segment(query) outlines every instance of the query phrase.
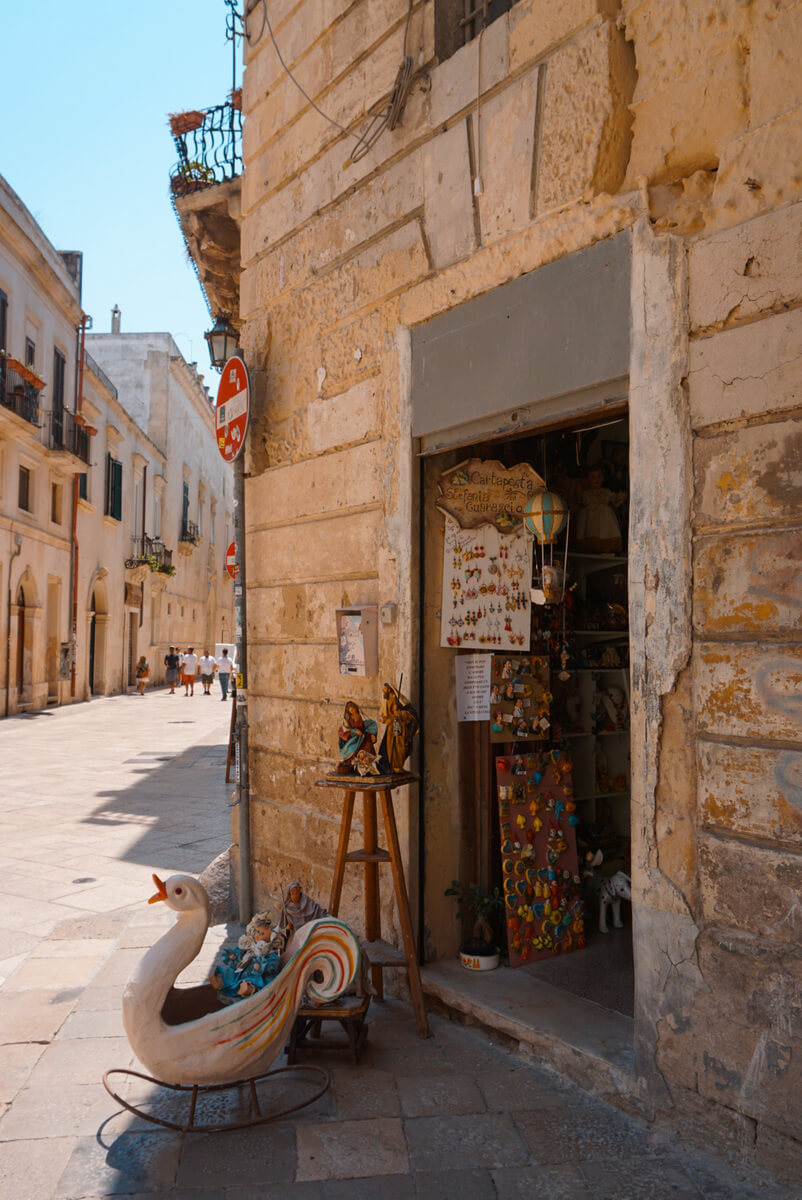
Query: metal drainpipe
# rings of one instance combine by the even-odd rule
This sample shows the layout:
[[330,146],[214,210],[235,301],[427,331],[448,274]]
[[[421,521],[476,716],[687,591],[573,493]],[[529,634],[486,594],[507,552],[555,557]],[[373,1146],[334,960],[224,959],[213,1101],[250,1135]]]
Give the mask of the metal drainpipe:
[[[145,540],[146,518],[146,497],[147,475],[147,463],[143,467],[142,496],[142,546],[144,554]],[[142,597],[140,605],[139,628],[143,628],[144,618],[144,580],[142,586]]]
[[8,575],[7,635],[6,674],[5,716],[9,716],[10,680],[11,636],[11,614],[12,594],[11,577],[13,560],[21,554],[22,542],[21,534],[15,533],[15,549],[9,558]]
[[238,899],[239,919],[244,924],[251,919],[251,904],[249,767],[247,696],[247,616],[246,581],[244,478],[244,455],[242,451],[235,461],[234,500],[234,530],[237,561],[239,568],[234,587],[235,599],[235,636],[237,640],[237,668],[239,677],[236,697],[235,752],[236,804],[238,808],[239,870],[239,890]]
[[[70,696],[74,699],[76,695],[77,659],[78,589],[79,545],[77,535],[77,519],[79,492],[79,484],[78,473],[74,473],[73,482],[72,525],[71,583],[72,599]],[[78,373],[75,404],[75,412],[80,413],[82,406],[85,354],[85,335],[88,317],[83,312],[79,332]]]

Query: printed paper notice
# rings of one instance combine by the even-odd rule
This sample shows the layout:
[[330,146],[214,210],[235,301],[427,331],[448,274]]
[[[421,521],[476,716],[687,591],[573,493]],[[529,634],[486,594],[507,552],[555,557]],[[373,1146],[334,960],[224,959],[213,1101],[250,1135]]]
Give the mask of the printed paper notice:
[[492,654],[471,654],[456,656],[457,718],[459,722],[482,721],[490,721],[490,691]]

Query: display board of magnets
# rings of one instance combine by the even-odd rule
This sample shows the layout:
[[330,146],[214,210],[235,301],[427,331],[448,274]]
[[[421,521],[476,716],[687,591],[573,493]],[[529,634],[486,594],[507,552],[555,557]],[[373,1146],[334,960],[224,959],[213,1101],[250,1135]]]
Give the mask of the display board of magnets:
[[530,604],[533,540],[523,532],[504,534],[491,525],[466,530],[447,517],[445,524],[442,597],[441,602],[441,646],[515,650],[528,650],[530,643]]
[[547,658],[528,655],[511,655],[495,654],[493,658],[491,672],[490,709],[490,738],[492,743],[519,741],[543,740],[549,736],[552,695],[549,688],[549,663]]
[[501,839],[502,873],[509,961],[511,968],[578,949],[585,946],[584,914],[576,844],[577,815],[572,786],[572,761],[559,748],[496,758],[496,770]]

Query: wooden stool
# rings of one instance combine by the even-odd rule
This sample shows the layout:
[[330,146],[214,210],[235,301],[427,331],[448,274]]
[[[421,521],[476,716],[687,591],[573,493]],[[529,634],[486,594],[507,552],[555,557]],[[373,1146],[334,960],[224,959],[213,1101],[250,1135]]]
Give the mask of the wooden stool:
[[[406,969],[420,1037],[430,1037],[424,1002],[392,798],[393,789],[418,781],[416,776],[406,772],[388,776],[331,776],[317,782],[317,786],[342,788],[345,793],[338,848],[328,909],[332,916],[338,915],[346,863],[364,863],[365,942],[361,945],[370,962],[372,981],[378,1000],[383,996],[382,968],[390,967]],[[391,863],[396,898],[404,946],[402,952],[381,939],[381,927],[378,867],[382,863]],[[348,853],[348,847],[356,792],[363,794],[363,816],[364,848]],[[376,792],[381,794],[383,815],[389,851],[378,846]]]
[[[304,1005],[298,1010],[286,1050],[288,1066],[296,1063],[298,1049],[313,1045],[315,1049],[349,1049],[353,1064],[358,1065],[359,1054],[367,1040],[368,1028],[365,1018],[370,1002],[370,997],[345,996],[330,1004],[318,1007]],[[321,1028],[323,1021],[337,1021],[346,1033],[346,1041],[328,1041],[321,1038]]]

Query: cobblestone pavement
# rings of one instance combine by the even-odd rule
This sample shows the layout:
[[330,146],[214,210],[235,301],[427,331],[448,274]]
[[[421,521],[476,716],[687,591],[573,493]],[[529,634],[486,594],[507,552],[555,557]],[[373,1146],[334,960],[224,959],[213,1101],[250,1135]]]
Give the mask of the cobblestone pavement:
[[[789,1194],[737,1176],[715,1160],[649,1133],[641,1125],[540,1068],[506,1052],[483,1034],[433,1016],[431,1040],[418,1039],[410,1009],[395,1000],[371,1007],[369,1042],[357,1069],[334,1052],[305,1059],[331,1067],[333,1086],[315,1105],[273,1124],[230,1133],[184,1136],[149,1125],[118,1106],[100,1085],[105,1069],[135,1065],[120,1021],[120,992],[133,965],[171,919],[162,906],[147,908],[151,872],[199,871],[230,842],[229,786],[222,783],[229,705],[157,691],[145,697],[117,697],[0,723],[0,753],[4,765],[3,840],[0,858],[0,1196],[4,1200],[90,1200],[110,1196],[227,1200],[280,1197],[295,1200],[430,1200],[642,1198],[776,1200]],[[202,980],[222,938],[234,930],[216,929],[182,981]],[[299,1077],[282,1076],[273,1084],[275,1105],[298,1102]]]

